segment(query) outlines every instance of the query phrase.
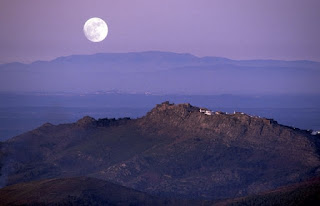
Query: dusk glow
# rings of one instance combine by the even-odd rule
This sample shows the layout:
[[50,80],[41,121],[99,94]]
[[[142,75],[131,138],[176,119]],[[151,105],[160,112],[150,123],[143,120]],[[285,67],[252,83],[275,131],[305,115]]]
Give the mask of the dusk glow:
[[169,206],[240,205],[320,205],[320,22],[320,0],[89,0],[85,1],[73,0],[0,0],[0,206],[23,205],[163,205]]
[[[50,1],[30,0],[26,3],[18,0],[5,0],[0,2],[0,24],[1,28],[0,49],[0,63],[15,61],[29,62],[39,60],[50,60],[57,57],[75,54],[91,54],[105,52],[134,52],[155,50],[182,53],[190,53],[197,56],[216,56],[237,59],[269,59],[292,60],[311,60],[320,61],[320,28],[319,24],[320,14],[320,0],[228,0],[174,0],[151,1],[147,0],[125,1],[103,0],[82,1],[74,0],[67,1],[61,0]],[[107,20],[108,26],[112,28],[112,32],[108,36],[107,40],[100,44],[92,44],[85,39],[81,31],[86,20],[95,16]]]

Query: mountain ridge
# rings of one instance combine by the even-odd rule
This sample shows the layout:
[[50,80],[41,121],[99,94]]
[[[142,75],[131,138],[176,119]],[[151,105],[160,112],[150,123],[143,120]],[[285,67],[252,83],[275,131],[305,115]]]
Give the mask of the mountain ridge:
[[[184,54],[165,52],[134,52],[132,53],[102,53],[91,55],[78,55],[63,57],[50,61],[39,61],[28,64],[13,63],[0,66],[0,81],[1,91],[37,91],[40,87],[44,91],[70,91],[74,92],[81,91],[94,91],[114,89],[124,91],[163,93],[179,93],[202,94],[227,93],[234,94],[244,93],[248,94],[259,93],[269,93],[273,94],[284,93],[290,94],[309,93],[319,93],[317,81],[320,74],[320,62],[296,61],[262,60],[234,60],[217,57],[197,57],[190,54]],[[32,81],[34,84],[25,84]]]
[[248,62],[254,61],[257,62],[267,62],[278,63],[283,62],[308,63],[312,64],[316,63],[320,64],[320,62],[312,60],[301,59],[299,60],[292,60],[270,59],[247,59],[235,60],[230,58],[213,56],[205,56],[201,57],[194,55],[190,53],[178,53],[174,52],[158,51],[154,51],[150,50],[152,51],[132,52],[121,53],[121,52],[116,53],[108,52],[104,53],[86,54],[80,54],[57,57],[51,60],[38,60],[28,63],[24,63],[17,61],[5,63],[0,64],[0,67],[7,64],[21,64],[26,65],[42,63],[56,61],[66,60],[71,59],[77,57],[93,57],[98,56],[96,57],[107,55],[125,55],[130,54],[128,55],[144,54],[151,55],[155,54],[160,55],[170,55],[168,54],[174,55],[187,56],[189,57],[206,61],[220,61],[222,60],[227,61]]

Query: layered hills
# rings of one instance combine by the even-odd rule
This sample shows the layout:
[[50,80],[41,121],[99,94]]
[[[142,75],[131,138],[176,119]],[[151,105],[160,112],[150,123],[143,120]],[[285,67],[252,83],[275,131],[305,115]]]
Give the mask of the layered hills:
[[205,94],[218,94],[222,93],[237,94],[262,94],[266,93],[273,94],[319,94],[318,78],[320,74],[320,63],[308,61],[251,60],[244,60],[240,61],[216,57],[197,57],[193,55],[166,52],[150,51],[149,52],[117,53],[103,53],[91,55],[76,55],[58,58],[51,61],[39,61],[29,64],[13,63],[0,65],[0,91],[10,91],[14,92],[43,90],[52,92],[63,91],[70,91],[75,92],[109,90],[115,89],[122,91],[140,93],[148,92],[166,94],[170,93]]
[[176,105],[165,102],[158,105],[144,116],[137,119],[124,118],[120,119],[100,119],[96,120],[87,116],[72,124],[54,125],[47,123],[34,130],[15,137],[2,143],[1,156],[1,182],[5,186],[34,181],[56,178],[69,178],[83,176],[104,180],[154,196],[165,198],[196,199],[203,200],[214,200],[239,197],[257,194],[302,181],[318,175],[320,163],[319,154],[319,137],[312,135],[306,131],[281,125],[271,119],[262,118],[241,113],[228,114],[221,112],[214,112],[187,104]]

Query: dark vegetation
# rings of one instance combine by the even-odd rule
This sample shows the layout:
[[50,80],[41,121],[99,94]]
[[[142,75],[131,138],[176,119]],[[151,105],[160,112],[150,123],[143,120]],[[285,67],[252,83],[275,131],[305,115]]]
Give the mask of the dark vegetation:
[[[303,181],[319,175],[319,145],[320,141],[318,136],[313,136],[307,131],[281,125],[271,119],[261,118],[240,113],[228,114],[224,113],[209,115],[199,112],[200,108],[187,104],[174,105],[167,102],[158,105],[143,117],[136,119],[100,119],[96,120],[90,117],[85,117],[72,124],[53,125],[48,123],[32,131],[28,132],[4,142],[1,150],[4,155],[1,160],[2,170],[7,172],[0,177],[8,186],[25,182],[56,178],[66,178],[82,176],[92,177],[110,182],[143,192],[149,195],[171,200],[176,198],[198,200],[197,204],[203,204],[202,200],[208,200],[215,201],[223,199],[259,194],[287,185]],[[268,201],[275,201],[279,196],[265,196]],[[258,201],[255,196],[245,201]],[[302,194],[306,191],[301,189],[296,192]],[[34,183],[26,183],[29,187]],[[288,197],[297,198],[289,195]]]
[[247,197],[231,200],[223,201],[219,203],[215,204],[221,206],[224,205],[233,206],[256,205],[267,206],[271,205],[302,206],[316,206],[320,205],[320,178],[316,178],[304,182],[283,187],[281,187],[275,190],[256,195],[251,195]]
[[105,181],[97,179],[85,177],[79,177],[75,178],[51,179],[37,181],[26,183],[22,183],[6,187],[0,190],[0,199],[1,205],[78,205],[123,205],[131,206],[138,205],[193,205],[195,204],[200,205],[207,203],[204,201],[192,201],[168,199],[156,197],[118,185]]
[[278,189],[256,195],[251,195],[247,197],[219,201],[199,200],[187,200],[168,198],[162,198],[153,196],[106,181],[93,178],[83,177],[77,177],[75,178],[49,179],[17,184],[0,189],[0,199],[1,205],[131,205],[183,205],[187,206],[198,205],[207,206],[211,205],[222,206],[236,206],[255,205],[268,206],[272,205],[301,206],[305,205],[312,206],[318,206],[320,203],[320,179],[316,178],[300,183],[278,188]]

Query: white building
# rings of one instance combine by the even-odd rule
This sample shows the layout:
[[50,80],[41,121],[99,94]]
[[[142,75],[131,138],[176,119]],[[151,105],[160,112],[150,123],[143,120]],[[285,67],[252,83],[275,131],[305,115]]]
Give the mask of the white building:
[[206,112],[205,110],[205,114],[208,115],[212,115],[212,111],[207,110]]
[[207,115],[211,115],[214,113],[212,111],[204,109],[201,109],[198,111]]

